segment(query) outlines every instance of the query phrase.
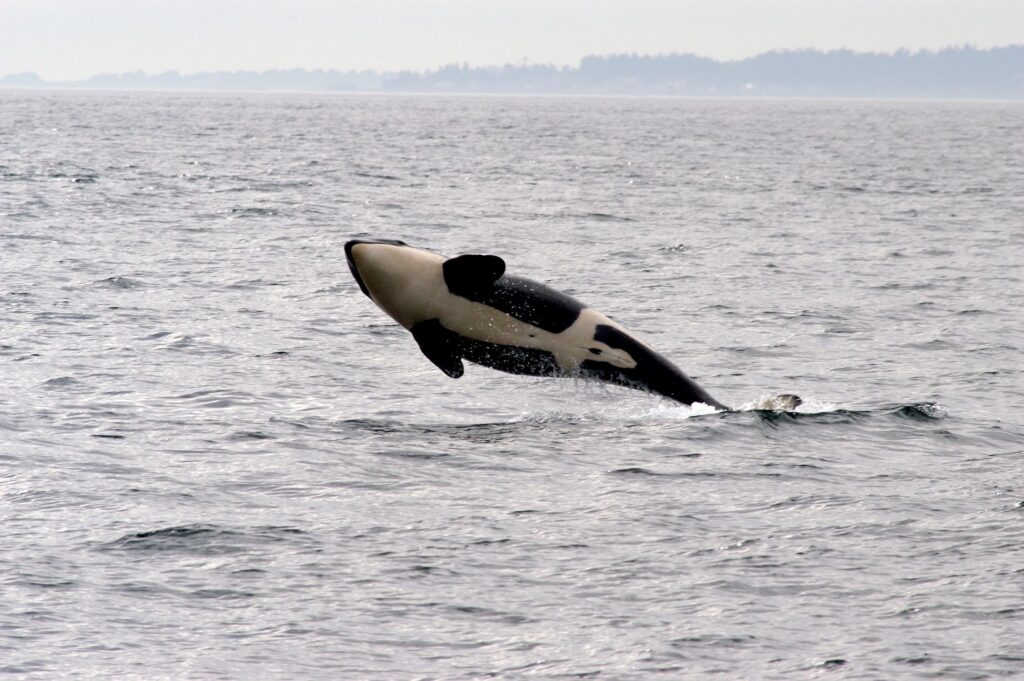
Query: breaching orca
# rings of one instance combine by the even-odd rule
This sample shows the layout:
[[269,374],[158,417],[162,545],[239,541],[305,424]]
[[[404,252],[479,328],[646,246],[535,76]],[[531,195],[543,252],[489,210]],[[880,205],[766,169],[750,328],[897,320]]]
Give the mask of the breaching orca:
[[463,255],[449,259],[395,240],[351,240],[345,246],[348,265],[361,290],[397,322],[410,331],[425,356],[450,377],[457,378],[464,374],[463,359],[509,373],[539,376],[563,376],[593,378],[662,395],[687,405],[700,402],[721,410],[728,410],[673,364],[599,312],[565,294],[530,279],[505,274],[505,262],[496,255]]

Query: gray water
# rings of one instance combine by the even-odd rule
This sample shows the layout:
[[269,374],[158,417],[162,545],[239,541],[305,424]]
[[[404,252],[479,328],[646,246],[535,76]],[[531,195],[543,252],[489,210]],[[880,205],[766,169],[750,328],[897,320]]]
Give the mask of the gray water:
[[[459,678],[1003,678],[1024,676],[1024,439],[1021,340],[1024,336],[1024,108],[1013,104],[2,92],[0,110],[0,673],[16,678],[264,679]],[[397,238],[444,254],[495,253],[515,272],[559,287],[618,320],[738,412],[709,414],[626,389],[569,380],[518,377],[470,365],[462,380],[448,379],[420,354],[414,340],[361,295],[344,262],[343,242],[364,235]],[[807,401],[795,415],[762,409],[764,395],[796,391]]]

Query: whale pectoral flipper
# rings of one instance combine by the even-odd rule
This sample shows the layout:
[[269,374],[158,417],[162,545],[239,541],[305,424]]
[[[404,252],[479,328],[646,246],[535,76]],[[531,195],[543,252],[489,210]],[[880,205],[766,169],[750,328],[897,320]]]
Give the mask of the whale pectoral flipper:
[[410,330],[424,355],[447,375],[452,378],[460,378],[464,373],[464,365],[455,345],[452,333],[443,327],[437,319],[416,323]]
[[475,292],[490,286],[504,274],[506,267],[504,260],[498,256],[490,255],[461,255],[443,262],[443,276],[449,291],[455,294]]

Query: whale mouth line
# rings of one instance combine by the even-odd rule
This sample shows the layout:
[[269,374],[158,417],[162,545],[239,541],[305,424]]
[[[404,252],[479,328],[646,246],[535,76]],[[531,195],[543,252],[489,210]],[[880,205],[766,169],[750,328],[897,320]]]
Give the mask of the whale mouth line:
[[353,247],[364,242],[356,240],[351,240],[346,243],[344,247],[348,266],[361,291],[368,297],[371,297],[368,289],[355,263],[352,251]]

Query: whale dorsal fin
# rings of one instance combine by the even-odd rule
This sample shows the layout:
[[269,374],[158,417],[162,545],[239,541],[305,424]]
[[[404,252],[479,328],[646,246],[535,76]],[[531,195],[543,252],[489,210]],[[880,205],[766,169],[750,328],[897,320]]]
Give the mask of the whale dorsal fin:
[[444,279],[449,291],[456,294],[480,290],[491,285],[504,274],[506,266],[503,259],[494,255],[476,255],[468,254],[451,258],[443,263],[443,269]]
[[447,375],[452,378],[460,378],[464,372],[464,366],[461,358],[453,341],[453,334],[442,326],[437,318],[415,324],[410,330],[424,355]]

